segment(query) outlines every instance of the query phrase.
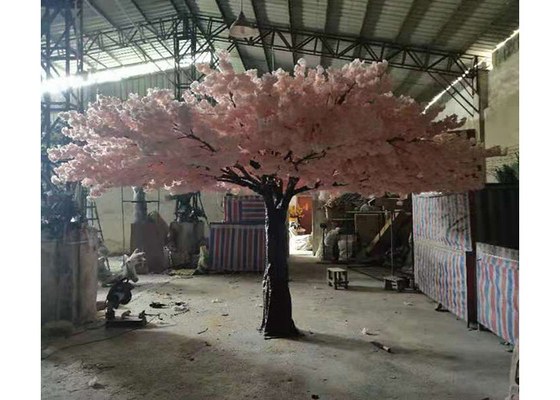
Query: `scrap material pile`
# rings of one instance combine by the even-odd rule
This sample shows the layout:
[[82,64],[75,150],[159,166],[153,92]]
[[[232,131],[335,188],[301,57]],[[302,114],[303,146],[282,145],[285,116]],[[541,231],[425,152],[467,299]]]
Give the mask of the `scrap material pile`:
[[175,217],[175,221],[170,224],[167,242],[164,249],[169,269],[175,269],[194,268],[198,265],[199,252],[200,246],[205,244],[204,231],[204,225],[208,223],[207,218],[202,201],[200,191],[180,195],[170,196],[168,198],[176,201]]
[[324,207],[328,218],[322,225],[324,232],[323,243],[318,255],[320,259],[334,261],[340,260],[347,261],[372,262],[376,264],[388,267],[395,265],[399,268],[411,266],[411,204],[410,199],[403,199],[393,196],[387,196],[376,198],[372,196],[367,198],[355,193],[347,193],[326,202]]

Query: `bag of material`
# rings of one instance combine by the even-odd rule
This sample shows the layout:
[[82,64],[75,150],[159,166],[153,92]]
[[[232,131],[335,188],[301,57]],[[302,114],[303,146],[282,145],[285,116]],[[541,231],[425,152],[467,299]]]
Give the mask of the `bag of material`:
[[353,243],[354,239],[353,235],[339,235],[338,240],[339,256],[339,260],[346,260],[352,257],[353,253]]
[[340,228],[335,228],[327,233],[324,240],[324,245],[323,252],[325,260],[330,260],[334,259],[335,253],[335,247],[338,241]]
[[210,260],[210,255],[208,249],[206,245],[201,245],[200,247],[200,251],[197,264],[197,267],[193,275],[204,274],[208,273]]

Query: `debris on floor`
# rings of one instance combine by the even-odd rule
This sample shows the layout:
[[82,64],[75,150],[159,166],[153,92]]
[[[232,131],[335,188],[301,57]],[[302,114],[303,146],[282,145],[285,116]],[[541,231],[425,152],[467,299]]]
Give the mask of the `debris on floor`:
[[435,311],[440,312],[448,312],[448,310],[440,303],[438,303],[437,308],[436,306]]
[[83,365],[82,363],[82,368],[87,370],[91,370],[96,369],[101,371],[107,369],[112,369],[116,367],[113,365],[105,365],[98,363],[94,364],[90,363],[84,363]]
[[96,389],[100,389],[104,388],[104,385],[100,384],[98,381],[98,379],[96,375],[95,377],[91,379],[88,383],[88,386],[91,388]]
[[222,303],[225,301],[221,299],[215,299],[211,301],[213,302],[211,303]]
[[415,305],[411,302],[406,302],[405,300],[404,305],[411,306]]
[[166,304],[158,302],[151,302],[150,305],[151,308],[161,309],[163,308],[167,308],[168,306]]
[[512,353],[514,351],[515,345],[512,344],[506,341],[501,341],[500,344],[507,347],[506,351],[510,353]]
[[193,269],[179,269],[175,270],[170,270],[168,273],[169,276],[175,276],[183,278],[190,278],[192,277],[195,270]]
[[173,307],[173,311],[177,312],[182,313],[189,311],[189,309],[187,305],[186,304],[182,304],[180,305],[176,305]]
[[370,332],[367,328],[363,328],[361,332],[362,335],[375,336],[379,335],[379,331]]
[[378,348],[383,350],[389,353],[391,353],[391,348],[382,344],[382,343],[374,341],[371,342],[371,343]]
[[204,333],[210,329],[208,328],[205,329],[201,331],[197,332],[197,334],[201,334]]

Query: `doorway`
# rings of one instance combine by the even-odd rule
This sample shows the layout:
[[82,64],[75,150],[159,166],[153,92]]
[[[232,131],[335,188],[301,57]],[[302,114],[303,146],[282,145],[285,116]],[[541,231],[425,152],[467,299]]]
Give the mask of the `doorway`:
[[289,210],[289,220],[290,254],[312,254],[312,241],[313,219],[313,202],[311,196],[296,196],[291,199]]

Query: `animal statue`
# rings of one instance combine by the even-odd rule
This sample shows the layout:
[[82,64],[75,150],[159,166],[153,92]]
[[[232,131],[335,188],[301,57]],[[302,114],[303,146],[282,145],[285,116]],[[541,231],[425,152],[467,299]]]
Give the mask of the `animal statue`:
[[[138,250],[140,249],[135,249],[133,253],[129,256],[125,254],[124,259],[119,271],[115,273],[112,272],[105,267],[105,264],[100,261],[99,268],[99,278],[104,285],[111,285],[125,278],[127,278],[136,283],[139,279],[136,273],[136,266],[141,263],[146,261],[144,257],[145,253]],[[98,259],[101,260],[102,256]]]

